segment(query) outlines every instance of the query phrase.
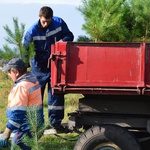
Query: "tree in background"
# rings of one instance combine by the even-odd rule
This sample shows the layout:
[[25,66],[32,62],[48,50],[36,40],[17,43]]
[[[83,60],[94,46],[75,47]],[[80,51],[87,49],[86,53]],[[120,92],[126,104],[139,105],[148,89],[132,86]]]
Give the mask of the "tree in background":
[[19,54],[17,49],[15,47],[14,49],[10,48],[7,44],[3,46],[3,49],[4,50],[0,49],[0,60],[5,61],[11,60],[10,59],[15,57],[19,57]]
[[150,0],[131,0],[129,1],[131,6],[132,6],[131,13],[131,14],[134,18],[133,30],[134,32],[133,34],[135,42],[136,41],[145,41],[149,42],[150,40],[150,10],[149,8],[150,4]]
[[[25,30],[25,25],[21,23],[19,28],[18,20],[17,18],[13,18],[14,32],[12,31],[11,30],[8,25],[5,25],[4,28],[5,32],[6,30],[7,35],[8,36],[4,38],[8,44],[4,45],[3,48],[5,49],[1,50],[0,48],[1,58],[2,56],[5,60],[9,60],[14,57],[18,57],[22,58],[22,50],[23,52],[22,40]],[[12,45],[12,48],[7,45],[10,44]]]
[[[117,0],[82,0],[82,5],[78,7],[78,9],[82,14],[84,16],[85,24],[83,24],[82,28],[88,33],[95,42],[101,41],[110,42],[129,42],[136,41],[138,38],[138,41],[147,41],[149,38],[149,18],[150,20],[149,5],[150,1],[148,0]],[[139,10],[140,7],[140,12]]]
[[77,42],[92,42],[92,39],[86,36],[82,35],[80,35],[79,37],[78,35]]
[[[19,27],[18,18],[13,18],[14,31],[11,31],[11,30],[8,25],[5,25],[4,28],[5,32],[6,30],[7,35],[8,36],[4,38],[8,44],[3,46],[3,51],[1,48],[0,51],[0,59],[7,60],[7,61],[15,57],[18,57],[24,60],[24,61],[28,66],[29,61],[34,54],[34,46],[32,42],[29,47],[29,51],[26,51],[25,47],[22,43],[23,38],[25,30],[25,24],[21,23]],[[8,45],[9,44],[13,45],[11,46],[13,47],[9,47]]]

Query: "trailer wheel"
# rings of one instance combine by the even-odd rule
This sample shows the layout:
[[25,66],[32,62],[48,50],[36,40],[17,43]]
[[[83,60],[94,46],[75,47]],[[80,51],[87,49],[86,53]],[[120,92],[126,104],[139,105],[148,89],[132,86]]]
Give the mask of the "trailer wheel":
[[83,133],[77,141],[74,147],[74,150],[141,150],[141,146],[140,145],[134,136],[125,129],[121,127],[113,125],[106,125],[102,126],[95,126],[89,129]]

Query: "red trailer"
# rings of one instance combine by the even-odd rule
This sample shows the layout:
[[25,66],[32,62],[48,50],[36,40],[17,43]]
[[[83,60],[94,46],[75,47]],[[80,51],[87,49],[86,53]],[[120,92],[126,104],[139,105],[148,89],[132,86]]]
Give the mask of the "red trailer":
[[71,130],[76,131],[81,128],[85,129],[76,143],[74,150],[142,150],[142,142],[146,140],[150,137],[149,133],[150,129],[150,62],[150,43],[91,43],[69,42],[58,42],[52,45],[51,56],[51,81],[53,92],[54,94],[77,93],[83,94],[84,98],[79,99],[79,106],[77,111],[69,114],[68,126]]

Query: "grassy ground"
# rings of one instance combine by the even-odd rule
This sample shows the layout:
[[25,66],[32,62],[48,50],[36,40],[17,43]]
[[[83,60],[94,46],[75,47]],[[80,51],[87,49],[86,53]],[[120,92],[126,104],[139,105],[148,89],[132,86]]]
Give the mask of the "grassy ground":
[[[40,142],[40,147],[45,150],[73,150],[74,145],[76,141],[78,138],[78,134],[74,133],[70,133],[68,134],[59,134],[60,137],[59,137],[55,135],[45,135],[40,139],[39,144]],[[4,73],[0,71],[0,96],[1,94],[0,103],[0,131],[2,131],[5,129],[5,125],[7,120],[6,115],[7,97],[12,86],[13,86],[13,82],[8,78],[7,74]],[[83,96],[81,95],[72,94],[69,94],[65,95],[65,116],[63,121],[64,123],[68,121],[68,117],[67,114],[76,110],[77,109],[78,99]],[[47,105],[47,92],[45,92],[44,105],[44,112],[45,120],[46,124],[48,124]],[[10,150],[10,146],[9,148],[7,148],[8,150]],[[0,150],[4,150],[1,147]],[[4,149],[5,150],[7,149],[6,148]],[[11,138],[10,141],[11,143]],[[67,140],[64,140],[65,139]]]

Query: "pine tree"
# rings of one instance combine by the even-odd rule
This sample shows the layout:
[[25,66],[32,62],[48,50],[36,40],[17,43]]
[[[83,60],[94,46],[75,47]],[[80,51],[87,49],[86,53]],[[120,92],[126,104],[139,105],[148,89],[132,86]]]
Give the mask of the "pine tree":
[[18,49],[19,51],[20,58],[22,58],[22,47],[23,49],[22,44],[22,40],[24,35],[25,29],[25,24],[21,23],[19,28],[18,19],[19,18],[13,18],[14,32],[12,31],[11,30],[8,25],[5,25],[4,28],[5,32],[6,30],[7,35],[8,36],[4,38],[6,41],[7,42],[10,44],[14,45],[15,49]]
[[83,29],[87,31],[87,32],[96,42],[99,41],[124,41],[127,35],[129,40],[129,38],[130,34],[128,28],[125,28],[126,25],[127,27],[127,22],[124,22],[123,18],[125,14],[124,15],[125,9],[124,4],[125,4],[124,0],[89,0],[88,2],[85,0],[83,0],[83,6],[80,6],[79,9],[85,17],[85,22],[87,22],[83,25]]
[[148,0],[130,0],[130,1],[132,8],[131,12],[135,19],[133,20],[135,21],[134,26],[134,31],[133,35],[136,41],[138,41],[149,42],[150,40],[150,11],[149,7],[150,5],[150,1]]
[[82,27],[92,39],[96,42],[100,41],[111,42],[124,42],[141,41],[145,41],[145,42],[150,40],[150,8],[149,10],[150,1],[148,0],[95,0],[82,0],[82,5],[78,7],[78,9],[82,14],[84,17],[85,22]]
[[92,42],[92,39],[86,36],[80,36],[82,35],[78,36],[77,41],[78,42]]
[[13,48],[13,49],[6,44],[6,45],[3,46],[3,49],[5,50],[0,49],[0,59],[4,61],[5,59],[7,61],[11,59],[11,58],[18,57],[19,57],[19,53],[17,49],[15,48]]
[[[44,132],[45,127],[44,124],[39,121],[39,111],[36,106],[31,106],[33,107],[28,107],[27,110],[27,114],[26,116],[28,124],[30,128],[30,130],[32,137],[25,136],[23,139],[23,143],[31,148],[31,149],[36,150],[43,150],[45,149],[41,146],[39,141],[42,136]],[[15,145],[14,146],[13,148],[16,150],[20,150],[19,146]]]
[[[19,26],[18,19],[19,18],[13,18],[14,31],[11,30],[8,25],[5,25],[4,28],[5,32],[6,30],[7,35],[8,36],[4,38],[6,41],[8,43],[3,46],[3,51],[1,48],[0,51],[0,57],[1,57],[5,60],[9,60],[15,57],[18,57],[24,60],[24,62],[28,65],[30,61],[31,57],[33,57],[35,53],[34,50],[34,45],[32,42],[29,46],[29,48],[28,52],[22,42],[23,40],[23,38],[25,30],[25,24],[21,23]],[[9,47],[8,44],[13,45],[12,47]]]

